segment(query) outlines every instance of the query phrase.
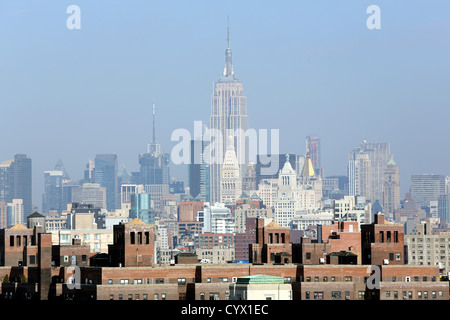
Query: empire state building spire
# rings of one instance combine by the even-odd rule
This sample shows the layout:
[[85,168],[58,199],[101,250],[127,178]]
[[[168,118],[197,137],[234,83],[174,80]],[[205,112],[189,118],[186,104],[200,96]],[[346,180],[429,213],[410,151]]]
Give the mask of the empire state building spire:
[[234,72],[232,61],[232,56],[230,44],[230,32],[229,23],[228,21],[227,30],[227,48],[225,52],[225,64],[223,73],[221,79],[220,77],[220,81],[226,82],[229,81],[238,81],[238,79]]

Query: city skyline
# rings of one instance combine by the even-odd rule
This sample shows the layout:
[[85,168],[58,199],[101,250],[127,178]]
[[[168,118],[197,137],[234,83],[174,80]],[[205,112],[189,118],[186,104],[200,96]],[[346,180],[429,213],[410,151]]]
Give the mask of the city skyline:
[[[409,188],[412,174],[449,174],[448,165],[450,158],[444,147],[449,134],[445,129],[449,96],[446,74],[450,71],[445,59],[449,52],[448,33],[450,25],[445,14],[450,5],[439,1],[416,1],[405,3],[376,2],[381,8],[382,26],[379,31],[366,28],[367,8],[372,3],[351,1],[344,5],[328,2],[319,4],[288,2],[283,6],[264,2],[256,8],[253,2],[244,3],[236,10],[233,2],[229,5],[200,2],[193,4],[177,2],[179,10],[171,10],[170,4],[136,1],[129,5],[108,5],[79,1],[82,25],[80,30],[68,30],[65,25],[69,3],[23,2],[18,4],[11,1],[1,3],[0,18],[1,38],[7,45],[0,57],[4,62],[0,82],[5,92],[0,101],[5,121],[3,129],[11,135],[3,144],[1,161],[12,159],[15,154],[27,154],[33,161],[33,204],[40,207],[44,186],[44,171],[52,170],[60,158],[72,179],[82,179],[85,164],[97,154],[118,154],[118,167],[125,165],[128,171],[139,171],[138,154],[144,152],[152,136],[152,102],[156,101],[158,115],[156,133],[163,152],[169,153],[174,144],[170,139],[171,132],[179,127],[193,131],[193,122],[199,120],[208,123],[212,85],[221,75],[226,38],[227,16],[230,20],[233,64],[245,88],[250,128],[280,129],[280,153],[306,154],[304,139],[312,134],[321,140],[321,163],[326,175],[346,175],[347,154],[364,140],[389,143],[400,170],[401,199]],[[187,181],[187,167],[170,166],[172,176]]]

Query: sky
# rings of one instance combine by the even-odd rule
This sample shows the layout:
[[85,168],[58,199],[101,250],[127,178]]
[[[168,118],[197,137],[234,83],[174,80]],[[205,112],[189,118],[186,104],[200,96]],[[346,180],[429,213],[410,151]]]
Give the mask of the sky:
[[[115,1],[97,0],[1,0],[0,5],[0,161],[11,159],[18,153],[28,154],[33,160],[33,203],[41,208],[43,188],[43,171],[52,169],[60,158],[72,179],[81,179],[86,163],[100,153],[116,153],[119,161],[129,172],[139,170],[138,155],[144,152],[151,139],[152,103],[156,104],[157,119],[156,134],[163,151],[169,153],[177,142],[171,141],[171,133],[180,127],[193,132],[194,120],[209,123],[210,103],[214,85],[223,71],[228,18],[234,69],[243,84],[246,97],[250,129],[280,129],[280,152],[305,155],[305,137],[314,134],[321,139],[322,163],[326,175],[346,175],[348,152],[364,141],[390,142],[394,158],[400,169],[402,195],[408,191],[411,174],[450,174],[449,124],[450,114],[450,2],[433,0],[387,1],[382,0],[264,1],[192,1],[172,0],[164,1],[142,0]],[[72,15],[66,11],[71,4],[80,7],[80,29],[69,30],[65,22]],[[365,23],[372,14],[365,12],[371,4],[380,7],[380,29],[369,29]],[[171,166],[172,176],[187,182],[186,166]]]

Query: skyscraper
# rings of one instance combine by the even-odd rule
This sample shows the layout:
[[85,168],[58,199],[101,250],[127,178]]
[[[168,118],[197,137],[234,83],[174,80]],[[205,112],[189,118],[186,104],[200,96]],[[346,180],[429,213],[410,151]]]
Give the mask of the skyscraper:
[[97,154],[95,160],[95,172],[94,170],[95,183],[99,184],[106,189],[106,206],[108,211],[113,211],[120,206],[120,198],[118,194],[119,190],[118,181],[118,162],[116,154]]
[[388,218],[392,219],[394,218],[393,214],[400,206],[400,184],[399,169],[397,165],[392,158],[387,164],[384,177],[383,196],[383,211]]
[[227,149],[225,155],[224,161],[221,170],[221,178],[220,201],[222,203],[234,205],[237,199],[241,196],[242,190],[242,179],[240,173],[240,168],[237,160],[236,153],[234,147],[234,141],[233,136],[230,135],[227,144]]
[[384,178],[386,167],[388,163],[392,157],[390,150],[390,143],[370,142],[363,141],[360,146],[360,148],[363,152],[367,153],[371,162],[371,191],[370,200],[374,203],[377,199],[381,204],[383,201],[383,188]]
[[[16,154],[12,160],[5,161],[0,164],[0,201],[8,202],[12,202],[13,199],[23,199],[23,210],[22,219],[26,219],[28,215],[32,214],[32,160],[24,154]],[[25,220],[20,222],[25,224]]]
[[376,142],[368,143],[367,141],[363,141],[358,147],[349,153],[349,194],[365,196],[367,200],[371,201],[373,203],[378,200],[381,203],[383,203],[383,193],[384,177],[387,164],[392,157],[389,143],[380,143]]
[[190,159],[190,163],[188,167],[188,182],[190,195],[195,198],[203,201],[210,202],[210,164],[207,149],[210,143],[207,126],[203,126],[201,139],[197,139],[191,140]]
[[63,202],[63,180],[64,172],[57,170],[53,170],[51,171],[44,171],[44,191],[42,203],[42,212],[47,213],[51,210],[56,210],[59,215],[65,208],[65,204]]
[[368,154],[359,148],[354,150],[349,153],[348,168],[349,190],[349,196],[363,196],[368,200],[372,200],[371,197],[372,191],[371,193],[372,182],[371,184],[372,171],[371,162]]
[[243,86],[234,71],[232,60],[232,55],[230,45],[229,28],[227,28],[227,48],[225,52],[225,64],[223,74],[215,84],[214,91],[211,100],[211,114],[210,118],[211,140],[212,156],[210,168],[211,168],[211,202],[217,202],[220,198],[220,191],[221,165],[223,161],[226,150],[227,138],[230,134],[233,135],[235,141],[234,145],[241,172],[241,177],[243,176],[247,167],[248,155],[248,145],[245,135],[248,129],[247,100],[243,93]]
[[308,154],[309,152],[311,159],[311,161],[315,171],[316,175],[317,175],[323,178],[324,176],[323,168],[321,166],[321,149],[320,138],[319,138],[315,136],[310,136],[306,137],[306,149]]
[[148,224],[155,224],[155,212],[152,207],[151,195],[146,193],[136,193],[131,195],[131,206],[130,213],[129,217],[132,219],[137,218]]
[[140,180],[140,184],[146,185],[163,184],[169,184],[170,181],[169,176],[169,155],[161,152],[161,148],[160,144],[156,140],[156,118],[155,105],[153,102],[153,124],[152,141],[148,145],[147,149],[147,153],[143,153],[139,155],[140,173],[139,172]]
[[427,207],[430,205],[430,201],[436,201],[440,195],[445,194],[445,176],[442,175],[425,174],[421,175],[411,175],[411,196],[415,202],[419,204],[423,207]]

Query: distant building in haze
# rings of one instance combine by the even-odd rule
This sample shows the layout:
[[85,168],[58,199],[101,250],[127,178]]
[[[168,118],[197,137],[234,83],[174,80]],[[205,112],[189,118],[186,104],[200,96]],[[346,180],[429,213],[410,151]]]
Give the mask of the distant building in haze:
[[161,148],[160,144],[156,142],[156,138],[155,119],[156,116],[155,111],[155,104],[153,104],[153,134],[151,143],[149,143],[147,148],[147,152],[139,155],[139,159],[140,169],[139,174],[140,184],[146,185],[163,184],[169,184],[170,180],[169,169],[169,155],[161,152]]
[[399,167],[392,158],[387,164],[385,172],[383,190],[383,211],[386,217],[393,221],[394,218],[394,212],[400,208],[400,186]]
[[56,210],[59,215],[66,207],[63,201],[63,180],[64,172],[62,171],[53,170],[49,171],[44,171],[44,192],[42,202],[42,213],[49,213],[50,210]]
[[115,209],[120,207],[120,199],[118,194],[119,190],[118,181],[118,162],[116,154],[97,154],[95,160],[95,183],[99,184],[106,189],[106,206],[108,211],[114,211]]
[[423,207],[428,207],[431,201],[436,201],[440,195],[445,194],[445,183],[446,177],[443,175],[424,174],[422,175],[411,175],[411,196],[415,203],[419,204]]
[[[25,219],[28,215],[32,214],[32,160],[24,154],[16,154],[12,160],[5,161],[0,164],[0,201],[8,202],[11,203],[13,199],[23,199],[23,215],[22,219]],[[25,223],[23,220],[21,223]]]
[[320,176],[322,179],[324,176],[324,171],[321,165],[321,147],[320,138],[319,138],[315,136],[310,136],[306,137],[306,147],[307,153],[309,152],[311,159],[316,175]]

